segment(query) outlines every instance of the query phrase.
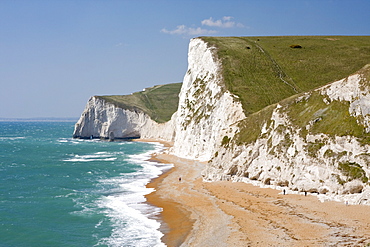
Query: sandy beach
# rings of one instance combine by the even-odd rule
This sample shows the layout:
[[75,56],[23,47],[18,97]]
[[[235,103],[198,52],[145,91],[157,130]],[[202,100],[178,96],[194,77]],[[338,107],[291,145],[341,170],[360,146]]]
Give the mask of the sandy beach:
[[148,185],[148,187],[153,187],[156,191],[147,196],[148,202],[159,207],[163,208],[162,217],[164,223],[161,230],[165,235],[162,240],[169,246],[289,246],[365,246],[370,245],[370,207],[361,205],[347,205],[336,202],[320,202],[316,196],[311,195],[283,194],[278,190],[262,188],[245,183],[238,183],[226,181],[214,182],[203,182],[201,172],[206,164],[196,161],[183,159],[167,154],[156,154],[153,158],[159,162],[174,164],[174,168],[165,173]]

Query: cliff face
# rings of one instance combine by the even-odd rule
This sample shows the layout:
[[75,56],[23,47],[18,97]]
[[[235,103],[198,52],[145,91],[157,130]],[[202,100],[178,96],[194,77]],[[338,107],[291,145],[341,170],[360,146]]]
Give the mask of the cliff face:
[[128,110],[120,108],[97,97],[91,97],[88,102],[79,120],[76,124],[73,136],[75,138],[104,138],[108,139],[125,138],[155,138],[169,141],[173,141],[174,137],[174,130],[173,119],[165,123],[157,123],[151,119],[148,115],[139,110]]
[[239,98],[227,90],[222,73],[222,62],[216,54],[216,48],[197,38],[190,41],[188,57],[188,67],[179,96],[179,102],[177,111],[168,122],[160,124],[154,121],[145,113],[139,109],[123,109],[98,97],[91,97],[75,128],[74,137],[87,138],[91,136],[103,138],[153,138],[174,142],[170,152],[180,157],[209,162],[203,173],[204,179],[209,181],[226,180],[255,182],[263,186],[279,186],[296,191],[303,191],[319,193],[332,199],[348,200],[354,203],[370,204],[370,189],[368,179],[370,175],[370,133],[370,66],[366,66],[358,72],[346,78],[311,91],[293,96],[246,116]]
[[225,88],[222,81],[222,76],[220,72],[220,63],[217,59],[214,53],[214,48],[208,47],[206,43],[200,39],[192,39],[189,46],[188,61],[189,66],[183,81],[183,85],[179,97],[179,104],[176,121],[176,136],[172,152],[179,157],[208,161],[218,149],[223,137],[229,132],[233,133],[236,127],[232,125],[245,117],[240,103],[235,100],[235,96],[231,95]]
[[366,76],[370,71],[370,65],[366,67],[357,73],[342,80],[335,82],[311,92],[281,102],[270,108],[271,113],[265,118],[257,132],[260,133],[255,141],[238,145],[232,141],[226,144],[219,150],[219,154],[212,159],[204,173],[205,179],[212,181],[218,180],[253,181],[260,185],[269,185],[286,187],[294,191],[303,191],[320,193],[323,197],[356,203],[370,204],[370,192],[368,180],[370,176],[370,147],[367,143],[369,124],[370,83]]

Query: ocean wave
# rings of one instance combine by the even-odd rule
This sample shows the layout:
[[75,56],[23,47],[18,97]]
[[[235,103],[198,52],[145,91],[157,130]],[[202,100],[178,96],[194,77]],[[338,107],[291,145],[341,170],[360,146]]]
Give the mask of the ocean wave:
[[[72,214],[84,217],[90,217],[96,215],[105,216],[96,220],[94,227],[98,233],[109,228],[110,234],[105,236],[95,233],[98,240],[96,246],[155,246],[159,247],[166,246],[160,241],[163,234],[159,230],[161,222],[157,219],[162,209],[146,203],[145,195],[151,193],[154,189],[145,187],[153,178],[157,177],[172,166],[171,164],[161,164],[149,160],[153,152],[159,152],[163,150],[163,145],[159,144],[155,144],[150,151],[141,154],[133,155],[128,155],[123,151],[108,152],[104,151],[85,154],[71,154],[63,161],[77,162],[100,161],[114,160],[118,158],[124,158],[124,164],[128,163],[130,167],[134,167],[135,171],[117,173],[114,177],[101,176],[92,171],[86,171],[88,175],[84,179],[95,179],[95,187],[88,191],[77,191],[69,192],[66,196],[74,201],[76,209]],[[119,145],[127,145],[125,141],[124,144],[119,143]]]
[[146,176],[147,176],[151,179],[158,177],[161,174],[166,170],[167,170],[173,167],[173,164],[158,163],[153,161],[150,161],[151,155],[144,154],[140,155],[130,155],[128,161],[139,165],[143,168],[136,173]]
[[117,153],[99,152],[93,154],[79,155],[73,155],[73,157],[66,159],[62,160],[64,161],[69,162],[82,162],[101,161],[112,161],[117,160]]
[[147,152],[139,154],[130,155],[128,156],[130,161],[136,163],[141,164],[146,161],[147,161],[152,157],[153,153],[157,153],[163,151],[164,147],[164,145],[159,143],[154,143],[156,142],[152,143],[154,147],[153,150],[151,150]]
[[61,138],[57,140],[58,143],[65,144],[65,143],[78,144],[82,143],[84,140],[79,139],[67,138]]
[[13,140],[26,139],[26,137],[25,136],[15,137],[1,137],[0,135],[0,141],[6,140],[13,141]]
[[129,174],[125,173],[118,177],[100,180],[100,183],[108,185],[108,187],[115,186],[106,193],[98,202],[99,207],[103,209],[105,215],[110,219],[113,229],[110,237],[101,239],[96,246],[104,245],[113,246],[166,246],[160,241],[163,234],[159,230],[161,223],[156,218],[163,209],[155,207],[146,203],[145,195],[151,193],[154,189],[145,186],[154,178],[159,176],[166,169],[172,167],[172,164],[159,164],[155,162],[149,161],[150,157],[153,152],[158,152],[163,150],[163,145],[159,144],[155,144],[153,150],[140,154],[127,156],[127,162],[139,165],[138,170]]
[[71,140],[64,138],[60,138],[62,139],[58,139],[57,142],[64,143],[66,143],[70,141]]
[[[146,199],[144,196],[153,190],[142,187],[148,181],[144,179],[139,179],[139,181],[135,181],[125,184],[120,184],[121,193],[114,193],[103,197],[99,200],[98,204],[105,214],[110,220],[113,229],[110,237],[101,239],[96,246],[103,245],[114,246],[165,246],[160,240],[163,235],[159,230],[160,222],[156,221],[148,216],[158,215],[161,211],[161,209],[144,203]],[[111,179],[108,183],[115,182]]]
[[113,161],[117,159],[118,158],[114,157],[112,158],[99,159],[83,158],[76,158],[66,159],[62,161],[71,162],[84,162],[99,161]]

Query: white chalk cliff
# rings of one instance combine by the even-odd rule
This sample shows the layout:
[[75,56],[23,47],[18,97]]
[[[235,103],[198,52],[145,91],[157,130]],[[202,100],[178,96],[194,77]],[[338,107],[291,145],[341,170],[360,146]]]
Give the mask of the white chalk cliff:
[[[150,118],[147,114],[139,110],[130,110],[117,107],[113,104],[94,96],[90,98],[80,118],[75,126],[73,137],[78,138],[103,138],[107,139],[128,138],[152,138],[170,141],[174,140],[174,132],[173,119],[165,123],[157,123]],[[172,118],[176,117],[175,113]]]
[[[269,185],[269,187],[284,186],[294,191],[301,192],[305,191],[319,193],[322,199],[332,199],[359,204],[370,204],[370,189],[368,181],[370,174],[370,146],[361,142],[353,135],[331,136],[322,133],[302,135],[301,128],[296,127],[287,113],[290,106],[277,104],[272,111],[271,118],[266,120],[260,131],[260,135],[255,142],[243,145],[230,145],[220,148],[218,156],[212,159],[207,168],[203,173],[206,179],[211,181],[220,180],[244,181],[253,182],[258,185]],[[304,129],[309,130],[321,121],[321,117],[333,102],[348,105],[348,113],[369,131],[369,123],[370,84],[363,74],[359,72],[344,79],[330,84],[296,98],[293,104],[309,100],[313,93],[317,93],[323,96],[322,100],[328,107],[317,111],[317,118],[309,123]],[[367,65],[363,70],[370,69]]]
[[190,43],[188,57],[188,69],[183,81],[183,85],[179,97],[179,104],[176,121],[175,128],[176,135],[172,151],[176,156],[192,159],[197,159],[202,161],[206,161],[210,160],[219,147],[223,137],[228,133],[235,130],[233,124],[245,117],[241,104],[236,100],[236,96],[231,95],[225,88],[221,77],[220,68],[221,64],[214,55],[214,48],[210,47],[200,39],[193,39]]
[[[74,137],[124,138],[129,137],[154,138],[174,142],[170,152],[181,157],[209,162],[203,173],[205,180],[212,181],[220,180],[253,181],[262,186],[282,186],[293,191],[303,191],[319,193],[329,198],[355,203],[370,204],[370,188],[367,180],[370,176],[370,146],[359,141],[356,137],[351,135],[331,136],[322,133],[302,135],[301,129],[294,124],[286,111],[289,105],[283,103],[274,105],[271,116],[261,127],[259,137],[253,142],[237,145],[234,140],[240,131],[238,123],[246,118],[242,106],[237,97],[229,92],[223,83],[220,64],[215,53],[214,47],[209,47],[201,38],[191,39],[188,56],[188,69],[185,75],[179,98],[178,110],[168,122],[160,124],[150,119],[148,115],[139,110],[131,110],[123,109],[96,97],[90,99],[75,128]],[[348,113],[370,132],[370,86],[367,78],[360,72],[296,98],[296,102],[308,100],[314,93],[322,95],[323,102],[328,105],[334,102],[348,102]],[[314,126],[316,122],[312,122],[305,127],[307,131]],[[349,168],[354,168],[358,173],[350,174]],[[317,121],[321,121],[319,111]],[[363,69],[370,70],[368,66]],[[226,136],[228,143],[224,142]]]

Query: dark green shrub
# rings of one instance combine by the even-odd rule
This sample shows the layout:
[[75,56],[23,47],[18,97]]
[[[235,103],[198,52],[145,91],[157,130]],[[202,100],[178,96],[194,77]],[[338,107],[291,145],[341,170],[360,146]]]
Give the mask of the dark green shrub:
[[285,181],[279,181],[277,184],[277,186],[286,187],[290,186],[289,185],[289,183],[286,179]]
[[300,45],[294,44],[289,46],[292,48],[302,48],[302,46]]
[[368,179],[365,172],[360,165],[354,162],[342,162],[344,163],[339,163],[338,168],[343,174],[344,175],[348,177],[348,181],[354,180],[355,179],[359,179],[363,182],[365,183],[368,182]]
[[222,146],[227,146],[229,143],[231,139],[232,138],[227,137],[229,136],[224,136],[221,143]]

